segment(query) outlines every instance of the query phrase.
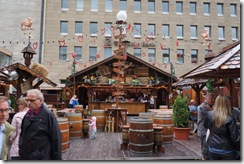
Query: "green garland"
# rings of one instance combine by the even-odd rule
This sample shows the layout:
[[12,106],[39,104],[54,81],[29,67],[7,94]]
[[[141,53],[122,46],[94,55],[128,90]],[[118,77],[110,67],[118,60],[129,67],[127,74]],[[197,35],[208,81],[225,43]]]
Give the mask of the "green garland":
[[209,92],[212,93],[214,92],[213,86],[211,81],[210,80],[209,78],[208,81],[206,83],[206,87],[207,87]]

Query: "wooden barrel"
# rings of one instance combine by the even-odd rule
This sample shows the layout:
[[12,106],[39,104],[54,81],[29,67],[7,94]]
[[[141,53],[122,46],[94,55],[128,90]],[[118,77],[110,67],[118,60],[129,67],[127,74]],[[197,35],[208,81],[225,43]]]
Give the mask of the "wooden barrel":
[[68,149],[69,145],[69,128],[68,119],[63,117],[58,117],[57,119],[59,128],[61,132],[62,138],[62,152],[66,151]]
[[106,118],[105,110],[101,109],[93,109],[92,112],[92,116],[94,116],[98,119],[96,121],[97,131],[104,131],[105,128]]
[[152,154],[153,150],[154,140],[154,136],[152,119],[150,118],[146,118],[132,117],[130,121],[129,134],[129,139],[130,151],[133,156],[147,156]]
[[140,118],[151,118],[153,122],[154,118],[154,113],[150,112],[140,112],[139,115]]
[[159,126],[153,126],[154,132],[154,144],[155,146],[159,146],[163,145],[163,131],[162,130],[163,128]]
[[158,114],[156,114],[154,118],[154,122],[153,123],[158,125],[159,126],[163,128],[163,143],[172,143],[173,139],[174,130],[174,126],[173,122],[172,115]]
[[90,119],[83,119],[82,122],[83,120],[83,124],[82,128],[83,126],[82,131],[85,137],[86,136],[89,134],[89,124],[88,126]]
[[82,135],[82,123],[83,125],[82,118],[82,113],[67,112],[65,115],[66,118],[68,118],[69,126],[69,130],[70,138],[74,138],[81,137]]
[[83,106],[84,105],[75,105],[74,110],[75,108],[75,112],[79,112],[83,114],[83,109],[84,111]]

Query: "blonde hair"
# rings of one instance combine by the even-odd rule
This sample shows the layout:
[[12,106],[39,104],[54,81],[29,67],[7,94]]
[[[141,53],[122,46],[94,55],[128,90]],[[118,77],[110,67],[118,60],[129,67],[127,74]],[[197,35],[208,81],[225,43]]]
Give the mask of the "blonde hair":
[[224,95],[220,95],[216,98],[215,102],[214,113],[214,119],[213,117],[214,122],[217,127],[220,127],[226,123],[226,120],[228,115],[232,115],[231,112],[231,105],[230,101],[228,97]]
[[23,105],[27,107],[27,100],[26,102],[25,98],[20,98],[16,101],[16,105],[17,104]]

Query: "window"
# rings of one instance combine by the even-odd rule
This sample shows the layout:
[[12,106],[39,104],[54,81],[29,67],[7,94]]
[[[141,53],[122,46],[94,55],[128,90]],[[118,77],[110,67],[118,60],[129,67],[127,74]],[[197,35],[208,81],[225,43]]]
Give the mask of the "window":
[[155,37],[155,24],[148,24],[148,30],[147,28],[148,36],[151,37]]
[[134,30],[133,31],[135,39],[136,38],[140,38],[141,36],[141,24],[135,23],[134,26]]
[[197,7],[196,2],[190,2],[190,15],[196,15],[197,11],[196,10],[196,5]]
[[79,21],[76,21],[75,24],[75,34],[79,34],[78,35],[82,34],[83,28],[83,22]]
[[177,25],[176,28],[176,32],[177,38],[183,38],[183,25]]
[[225,37],[224,32],[224,27],[223,26],[219,26],[218,29],[218,39],[220,40],[224,40]]
[[163,24],[162,27],[162,36],[165,37],[169,37],[170,29],[168,24]]
[[97,22],[91,22],[90,25],[90,35],[93,36],[97,36]]
[[184,63],[184,50],[182,49],[177,49],[177,63],[181,64]]
[[60,31],[61,35],[67,35],[68,33],[68,21],[61,21],[60,24]]
[[66,60],[67,58],[67,46],[60,46],[59,49],[59,60]]
[[205,56],[208,55],[209,51],[208,49],[205,49],[204,54],[205,52]]
[[163,63],[169,63],[170,61],[170,53],[169,49],[163,49],[163,53],[162,51],[163,55]]
[[119,4],[120,10],[121,11],[126,11],[127,7],[127,0],[120,0]]
[[105,11],[108,12],[112,12],[113,6],[112,7],[113,1],[111,0],[105,0]]
[[104,35],[108,37],[111,37],[112,33],[110,29],[110,28],[112,25],[112,23],[110,22],[105,22],[105,28],[104,26],[105,31]]
[[169,12],[169,2],[167,1],[162,1],[162,13],[164,14],[168,14]]
[[155,0],[148,0],[148,13],[155,13]]
[[204,30],[207,30],[208,32],[209,38],[211,38],[211,26],[204,26]]
[[134,0],[134,13],[140,13],[141,11],[141,0]]
[[150,48],[149,47],[148,52],[149,63],[156,61],[156,50],[154,48]]
[[77,56],[76,55],[76,60],[80,60],[81,62],[82,58],[82,47],[80,46],[75,46],[74,48],[74,52],[75,52]]
[[68,0],[61,0],[61,10],[68,10]]
[[224,13],[223,9],[224,11],[223,7],[223,3],[218,3],[217,6],[217,15],[219,16],[223,16],[224,14]]
[[134,56],[139,57],[137,58],[141,58],[141,48],[134,48]]
[[89,60],[92,61],[96,61],[97,47],[89,47]]
[[104,49],[104,59],[108,58],[112,56],[112,48],[111,47],[107,47],[105,48]]
[[210,15],[210,3],[204,3],[204,15]]
[[194,49],[192,49],[191,52],[191,63],[195,63],[195,65],[198,61],[198,50]]
[[98,11],[98,0],[91,0],[91,11]]
[[232,40],[238,40],[238,27],[231,27],[231,32]]
[[197,26],[195,25],[191,25],[190,30],[191,35],[191,39],[197,39]]
[[83,10],[83,6],[84,8],[83,4],[83,0],[76,0],[76,9],[79,10]]
[[236,16],[237,12],[236,11],[236,4],[230,4],[230,12],[231,16]]
[[176,14],[182,14],[183,12],[183,2],[176,2]]

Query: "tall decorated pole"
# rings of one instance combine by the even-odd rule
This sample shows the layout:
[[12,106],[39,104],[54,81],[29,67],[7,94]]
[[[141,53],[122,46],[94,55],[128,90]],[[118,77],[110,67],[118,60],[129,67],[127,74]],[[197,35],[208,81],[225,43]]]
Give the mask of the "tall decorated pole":
[[125,38],[125,34],[123,34],[123,25],[127,24],[126,23],[127,15],[124,11],[120,11],[117,15],[117,20],[116,25],[117,23],[117,28],[115,29],[119,29],[119,35],[114,35],[115,39],[118,39],[118,49],[114,51],[114,58],[118,59],[118,61],[113,63],[113,67],[115,68],[111,69],[116,73],[117,73],[117,76],[111,77],[117,81],[117,82],[115,85],[116,91],[111,94],[114,96],[116,96],[116,108],[120,107],[119,106],[119,96],[124,95],[124,89],[123,85],[125,80],[124,79],[124,71],[130,66],[126,64],[125,61],[127,59],[127,55],[125,47],[125,45],[123,45],[122,40],[123,39]]

